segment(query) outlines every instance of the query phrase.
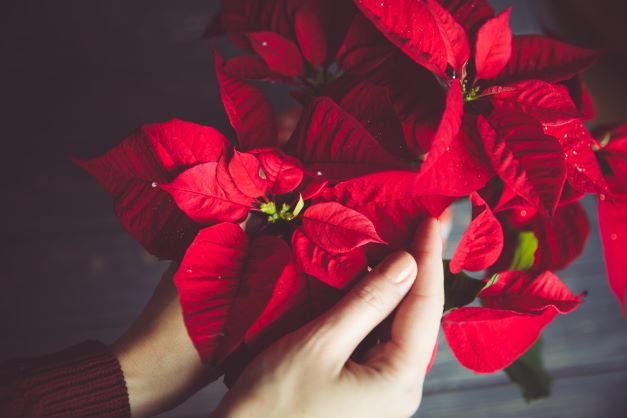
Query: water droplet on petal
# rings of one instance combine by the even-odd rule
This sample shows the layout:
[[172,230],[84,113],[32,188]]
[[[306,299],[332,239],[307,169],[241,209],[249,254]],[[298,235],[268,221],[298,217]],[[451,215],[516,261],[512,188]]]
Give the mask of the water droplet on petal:
[[445,149],[446,152],[447,150],[447,153],[450,149],[450,148],[448,145]]
[[216,276],[218,277],[216,278],[220,280],[224,278],[223,277],[222,275],[218,275],[220,276]]
[[152,188],[156,188],[158,186],[157,182],[152,181],[154,182],[151,183],[151,186]]
[[577,151],[575,150],[573,150],[572,153],[573,156],[576,156],[577,155]]
[[316,173],[318,176],[322,176],[323,173],[321,171],[317,171]]
[[381,1],[380,6],[383,7],[384,5],[383,1],[382,3]]
[[599,199],[603,201],[604,200],[606,200],[606,195],[602,193],[599,195]]
[[188,268],[187,271],[187,273],[191,273],[194,271],[190,268]]
[[523,209],[524,210],[520,210],[520,216],[525,217],[527,216],[527,211]]
[[263,40],[261,44],[263,47],[267,47],[268,46],[268,42],[264,41]]
[[613,232],[610,236],[610,239],[615,241],[616,240],[618,239],[618,234],[614,233]]

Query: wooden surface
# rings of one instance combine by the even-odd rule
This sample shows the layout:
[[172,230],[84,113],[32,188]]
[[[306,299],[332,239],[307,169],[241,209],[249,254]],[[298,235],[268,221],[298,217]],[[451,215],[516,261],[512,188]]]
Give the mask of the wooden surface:
[[[50,2],[25,0],[0,7],[1,88],[0,129],[4,155],[0,179],[4,196],[1,205],[0,251],[0,360],[17,356],[41,354],[90,338],[110,342],[119,335],[142,309],[165,266],[146,254],[122,229],[112,214],[110,199],[95,182],[68,162],[67,155],[94,156],[109,148],[139,124],[178,117],[228,130],[212,76],[209,46],[196,38],[217,4],[210,0],[107,1],[61,0]],[[556,379],[552,398],[527,405],[503,374],[478,376],[460,367],[442,340],[439,356],[425,387],[425,398],[417,417],[620,417],[625,415],[627,374],[627,322],[621,319],[617,304],[607,289],[592,200],[586,201],[594,230],[582,258],[560,275],[574,291],[589,290],[587,301],[576,313],[558,319],[546,330],[546,364]],[[221,384],[216,382],[164,417],[206,417],[225,391]],[[521,32],[533,29],[538,1],[514,2],[515,27]],[[457,239],[468,221],[467,206],[457,207],[452,241]]]

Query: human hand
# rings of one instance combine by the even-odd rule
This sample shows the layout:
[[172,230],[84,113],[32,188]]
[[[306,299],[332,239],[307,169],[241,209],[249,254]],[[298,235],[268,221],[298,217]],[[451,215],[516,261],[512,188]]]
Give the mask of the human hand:
[[[406,418],[412,415],[420,405],[423,383],[436,341],[444,303],[442,253],[442,244],[437,220],[426,220],[417,232],[411,255],[405,252],[395,253],[386,259],[329,311],[299,330],[281,339],[264,352],[250,364],[213,414],[212,418],[272,417],[277,418],[370,418]],[[390,339],[373,347],[358,364],[349,358],[362,340],[380,323],[398,307],[392,322]]]
[[132,418],[152,416],[175,407],[218,376],[215,372],[203,364],[186,330],[176,288],[172,278],[178,266],[173,263],[164,274],[147,306],[132,326],[110,348],[119,361],[126,381],[131,411]]

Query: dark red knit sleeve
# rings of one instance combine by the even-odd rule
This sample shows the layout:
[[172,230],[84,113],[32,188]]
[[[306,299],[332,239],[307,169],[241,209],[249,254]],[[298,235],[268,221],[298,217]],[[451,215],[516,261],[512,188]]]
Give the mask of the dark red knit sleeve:
[[14,360],[0,365],[0,417],[7,418],[26,417],[30,418],[51,417],[73,418],[78,417],[100,417],[107,418],[130,417],[130,409],[125,381],[118,361],[104,344],[93,341],[87,341],[54,354],[35,358]]

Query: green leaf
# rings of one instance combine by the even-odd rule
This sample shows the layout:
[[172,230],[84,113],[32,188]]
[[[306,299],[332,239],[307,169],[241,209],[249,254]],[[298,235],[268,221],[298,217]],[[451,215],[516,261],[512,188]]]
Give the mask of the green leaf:
[[499,278],[499,274],[497,273],[498,274],[493,274],[490,279],[486,282],[482,290],[484,290],[490,287],[495,284],[498,280]]
[[474,301],[479,292],[486,286],[485,281],[474,279],[462,272],[455,274],[451,273],[449,267],[450,260],[444,260],[444,264],[445,280],[444,284],[445,292],[445,303],[444,310],[447,311],[451,309],[461,307],[469,304]]
[[510,366],[504,370],[507,375],[512,382],[519,386],[523,396],[527,402],[550,396],[553,379],[545,368],[542,356],[543,341],[541,337],[530,349]]
[[509,269],[511,271],[529,270],[533,265],[535,260],[535,253],[538,247],[538,241],[534,233],[530,231],[521,231],[518,237],[518,243],[513,258],[512,263]]

